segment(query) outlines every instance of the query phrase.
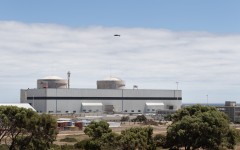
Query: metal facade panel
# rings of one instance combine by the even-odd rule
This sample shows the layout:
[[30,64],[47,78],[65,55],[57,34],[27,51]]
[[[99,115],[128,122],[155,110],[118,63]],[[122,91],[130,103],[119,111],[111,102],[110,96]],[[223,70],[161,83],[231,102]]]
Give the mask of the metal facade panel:
[[128,90],[124,90],[123,93],[124,97],[173,97],[180,96],[180,91],[176,92],[176,90],[150,90],[134,89],[126,89]]
[[65,97],[118,97],[122,96],[122,94],[121,90],[115,90],[107,89],[109,90],[97,89],[47,89],[47,96],[56,96],[56,94],[59,98],[60,96]]
[[28,103],[32,103],[30,104],[35,108],[37,112],[46,112],[47,108],[45,107],[47,107],[46,102],[46,100],[28,100]]
[[[47,93],[47,96],[52,97],[77,97],[123,97],[121,96],[126,97],[180,97],[183,95],[182,94],[181,90],[151,90],[125,89],[124,90],[118,89],[74,89],[34,89],[35,90],[35,94],[33,95],[39,96],[45,96]],[[32,95],[33,92],[28,93],[28,97]]]
[[[28,89],[27,92],[28,102],[32,104],[34,99],[34,104],[37,111],[48,112],[50,111],[54,113],[57,111],[63,113],[67,111],[70,112],[76,111],[76,113],[82,112],[82,103],[101,103],[104,105],[113,105],[115,112],[121,112],[127,110],[127,113],[131,113],[132,110],[134,113],[138,113],[139,110],[141,114],[144,113],[146,108],[146,103],[164,103],[163,109],[173,108],[174,110],[182,108],[181,107],[182,100],[172,99],[174,100],[168,99],[163,99],[169,97],[174,99],[176,96],[181,97],[181,90],[175,91],[177,90],[159,90],[129,89],[87,89]],[[156,97],[156,99],[152,98],[153,99],[148,99],[148,97]],[[162,97],[164,98],[160,100],[157,98],[161,98]],[[75,99],[71,99],[72,96]],[[96,99],[90,99],[96,97]],[[126,100],[127,97],[131,97]],[[138,97],[140,99],[134,99]],[[41,99],[36,99],[38,97]],[[49,98],[46,100],[47,96]],[[86,99],[83,98],[86,97]]]

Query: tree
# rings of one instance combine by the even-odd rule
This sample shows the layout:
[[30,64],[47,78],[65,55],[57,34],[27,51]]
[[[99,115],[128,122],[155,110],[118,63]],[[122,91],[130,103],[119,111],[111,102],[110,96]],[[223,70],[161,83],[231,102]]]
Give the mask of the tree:
[[122,122],[120,123],[124,122],[129,121],[130,117],[129,119],[129,116],[122,116],[120,121]]
[[89,139],[83,142],[80,142],[74,146],[77,148],[81,148],[83,147],[87,150],[107,150],[111,149],[118,150],[133,150],[137,149],[154,150],[156,149],[155,143],[152,136],[153,132],[153,128],[149,127],[144,128],[138,127],[136,127],[124,130],[121,133],[121,135],[112,132],[112,131],[109,127],[108,123],[104,121],[96,122],[93,121],[86,127],[84,131],[91,139]]
[[109,128],[109,124],[107,122],[103,121],[97,122],[93,121],[85,128],[84,133],[90,137],[94,138],[92,139],[95,140],[93,139],[98,139],[102,137],[103,134],[111,133],[113,131]]
[[118,136],[117,134],[112,132],[113,131],[109,128],[109,124],[107,122],[103,121],[97,122],[93,121],[85,128],[84,133],[93,139],[87,140],[84,147],[86,148],[84,149],[92,150],[109,149],[114,149],[117,145],[118,144],[117,140]]
[[120,145],[122,150],[133,150],[138,149],[155,150],[156,148],[156,147],[152,137],[153,131],[154,130],[150,127],[143,128],[139,127],[136,127],[128,129],[122,131],[121,133],[120,140]]
[[234,146],[236,143],[229,141],[234,141],[236,138],[235,134],[235,130],[230,128],[229,124],[229,120],[227,116],[223,113],[217,110],[216,108],[212,107],[197,105],[193,105],[195,106],[186,107],[176,112],[172,117],[173,123],[168,127],[167,132],[167,143],[170,148],[178,148],[183,147],[188,150],[193,149],[201,148],[206,149],[215,149],[235,147]]
[[165,148],[166,146],[166,136],[161,134],[156,134],[153,139],[156,145],[156,147],[161,147]]
[[143,115],[139,115],[135,118],[131,120],[134,122],[141,122],[146,123],[147,122],[147,118]]
[[7,144],[10,150],[19,149],[43,149],[50,148],[50,146],[55,139],[57,134],[56,129],[56,120],[54,119],[49,115],[44,114],[42,115],[38,115],[37,113],[30,109],[20,108],[13,106],[0,106],[0,142],[6,141],[5,142],[5,144]]

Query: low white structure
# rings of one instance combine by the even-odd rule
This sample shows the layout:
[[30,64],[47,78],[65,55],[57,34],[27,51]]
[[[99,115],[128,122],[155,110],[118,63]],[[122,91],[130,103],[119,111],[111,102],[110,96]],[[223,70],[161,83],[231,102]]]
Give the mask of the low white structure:
[[33,111],[37,111],[28,103],[0,103],[0,106],[15,106],[21,108],[32,109]]
[[155,113],[157,109],[158,110],[163,110],[164,108],[164,103],[155,103],[157,102],[153,103],[147,102],[146,105],[146,110],[147,108],[146,112],[150,112]]
[[[37,86],[40,88],[34,89],[21,89],[21,102],[31,104],[38,112],[55,113],[116,113],[124,113],[145,114],[154,113],[158,110],[176,110],[181,108],[182,100],[182,90],[175,90],[141,89],[124,89],[122,86],[118,88],[109,89],[109,85],[105,90],[102,85],[101,88],[93,89],[85,89],[65,88],[62,86],[54,86],[57,88],[52,88],[41,86]],[[52,83],[59,80],[64,81],[65,86],[65,80],[61,78],[55,77],[48,77],[47,79],[48,83]],[[113,81],[117,81],[117,83],[121,81],[121,85],[126,85],[124,81],[118,78],[112,78]],[[107,82],[111,83],[110,79],[107,80]]]
[[82,103],[82,108],[81,108],[83,112],[87,112],[85,113],[92,112],[102,112],[103,108],[103,104],[101,103]]

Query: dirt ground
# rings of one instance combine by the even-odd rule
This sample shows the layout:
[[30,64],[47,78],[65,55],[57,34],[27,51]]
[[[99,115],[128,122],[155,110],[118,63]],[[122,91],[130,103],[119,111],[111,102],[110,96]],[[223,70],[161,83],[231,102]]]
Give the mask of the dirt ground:
[[[57,136],[57,140],[53,143],[59,145],[71,144],[75,144],[75,142],[61,142],[60,140],[65,138],[68,137],[72,137],[78,140],[79,141],[89,138],[83,131],[85,130],[83,129],[84,130],[74,131],[60,131],[58,135]],[[123,124],[119,127],[115,127],[111,128],[113,132],[118,133],[120,134],[122,130],[124,130],[128,128],[135,127],[147,127],[148,125],[137,124],[131,123],[127,123]],[[166,134],[166,131],[167,125],[161,125],[157,126],[151,126],[153,129],[153,134],[157,134],[161,133],[162,134]]]
[[[83,131],[85,130],[83,129],[84,130],[74,131],[60,131],[58,135],[57,134],[57,139],[54,143],[54,144],[61,145],[66,145],[64,144],[72,145],[76,143],[77,142],[61,142],[60,140],[65,138],[68,137],[72,137],[78,140],[79,141],[89,138]],[[135,124],[131,122],[132,123],[127,123],[123,124],[119,127],[117,127],[111,128],[113,132],[118,133],[120,134],[122,130],[124,130],[128,128],[135,127],[146,127],[149,125]],[[161,125],[155,126],[151,125],[151,126],[153,129],[153,134],[166,134],[167,126],[169,125]],[[235,148],[235,150],[240,150],[240,142]],[[240,130],[240,125],[231,125],[236,128]]]

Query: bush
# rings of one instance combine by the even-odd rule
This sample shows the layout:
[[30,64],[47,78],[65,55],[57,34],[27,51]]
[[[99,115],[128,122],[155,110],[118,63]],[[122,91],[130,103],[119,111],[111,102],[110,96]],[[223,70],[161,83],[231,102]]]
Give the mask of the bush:
[[154,136],[154,142],[155,142],[157,147],[161,147],[165,148],[166,146],[166,136],[161,134],[158,134]]
[[79,142],[74,138],[66,137],[66,138],[59,140],[62,142]]
[[3,144],[1,145],[0,146],[0,150],[8,150],[9,149],[7,145]]
[[232,149],[237,144],[238,138],[238,134],[235,129],[232,129],[229,125],[229,118],[222,112],[221,112],[214,107],[205,106],[197,105],[186,107],[177,111],[172,117],[173,122],[167,129],[167,145],[171,148],[176,147],[178,148],[185,147],[185,149],[210,149],[214,150],[219,149]]
[[61,150],[61,146],[54,144],[52,144],[50,150]]
[[149,127],[141,128],[143,127],[136,127],[127,129],[121,131],[121,135],[119,141],[120,149],[127,150],[143,149],[146,150],[155,150],[156,148],[155,144],[152,137],[153,132],[153,128]]
[[61,150],[75,150],[74,146],[73,145],[69,145],[65,144],[67,145],[61,145]]
[[86,143],[85,147],[83,148],[86,150],[101,150],[101,145],[99,141],[97,140],[88,140]]
[[147,118],[143,115],[138,115],[138,116],[130,121],[135,122],[141,122],[146,123],[147,122]]
[[121,121],[122,122],[130,121],[128,120],[130,119],[129,116],[122,116]]
[[158,126],[159,123],[152,120],[150,120],[146,122],[146,125],[151,125]]
[[74,147],[80,149],[84,149],[87,143],[90,139],[86,139],[84,140],[83,140],[79,142],[78,141],[75,145],[74,143]]

